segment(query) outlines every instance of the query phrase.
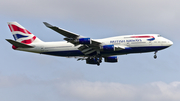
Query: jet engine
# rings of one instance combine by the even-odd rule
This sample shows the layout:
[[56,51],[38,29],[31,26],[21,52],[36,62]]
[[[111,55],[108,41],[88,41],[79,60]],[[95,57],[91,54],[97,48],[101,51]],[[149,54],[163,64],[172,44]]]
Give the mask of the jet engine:
[[104,57],[104,61],[107,62],[118,62],[118,60],[117,56],[112,56],[110,57]]
[[78,42],[80,44],[91,44],[92,43],[90,38],[80,38],[75,41]]
[[115,46],[113,45],[105,45],[100,47],[102,48],[101,49],[104,51],[115,51]]

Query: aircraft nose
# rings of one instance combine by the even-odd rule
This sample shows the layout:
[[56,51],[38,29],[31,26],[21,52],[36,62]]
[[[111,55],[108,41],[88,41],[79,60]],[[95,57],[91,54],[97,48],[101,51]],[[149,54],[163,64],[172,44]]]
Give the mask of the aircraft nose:
[[169,40],[168,44],[169,42],[169,46],[173,45],[173,42]]

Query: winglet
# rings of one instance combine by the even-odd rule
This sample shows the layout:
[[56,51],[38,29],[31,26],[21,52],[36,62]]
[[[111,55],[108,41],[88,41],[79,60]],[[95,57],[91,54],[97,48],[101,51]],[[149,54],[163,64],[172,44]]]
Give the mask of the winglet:
[[46,22],[42,22],[46,25],[44,26],[51,28],[49,27],[54,27],[52,25]]
[[14,46],[16,47],[25,48],[32,48],[34,47],[29,45],[22,43],[9,39],[5,39]]

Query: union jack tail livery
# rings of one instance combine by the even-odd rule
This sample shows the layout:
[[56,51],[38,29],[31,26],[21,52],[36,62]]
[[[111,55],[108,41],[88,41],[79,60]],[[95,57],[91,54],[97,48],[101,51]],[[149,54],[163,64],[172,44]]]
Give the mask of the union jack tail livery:
[[13,36],[16,41],[24,44],[30,44],[38,42],[43,42],[35,36],[22,26],[16,22],[8,22],[8,27],[9,25],[10,31],[11,31]]

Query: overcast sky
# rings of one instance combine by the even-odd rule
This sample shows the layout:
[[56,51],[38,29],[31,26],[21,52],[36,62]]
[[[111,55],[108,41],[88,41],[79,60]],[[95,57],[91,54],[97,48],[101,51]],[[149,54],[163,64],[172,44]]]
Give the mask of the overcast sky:
[[[96,0],[0,0],[0,40],[1,44],[0,57],[0,101],[80,101],[158,101],[180,101],[180,56],[179,52],[180,48],[179,44],[180,30],[180,0]],[[155,61],[153,57],[154,53],[119,55],[119,63],[102,63],[99,67],[95,65],[88,65],[83,61],[78,61],[73,58],[67,58],[50,56],[24,52],[16,51],[12,50],[11,45],[4,39],[13,39],[12,35],[7,25],[8,21],[16,21],[19,23],[43,41],[63,41],[63,36],[55,32],[44,26],[42,22],[46,21],[51,24],[81,35],[90,37],[94,39],[116,36],[134,34],[143,34],[158,33],[174,42],[173,46],[167,49],[158,52],[158,57]]]

